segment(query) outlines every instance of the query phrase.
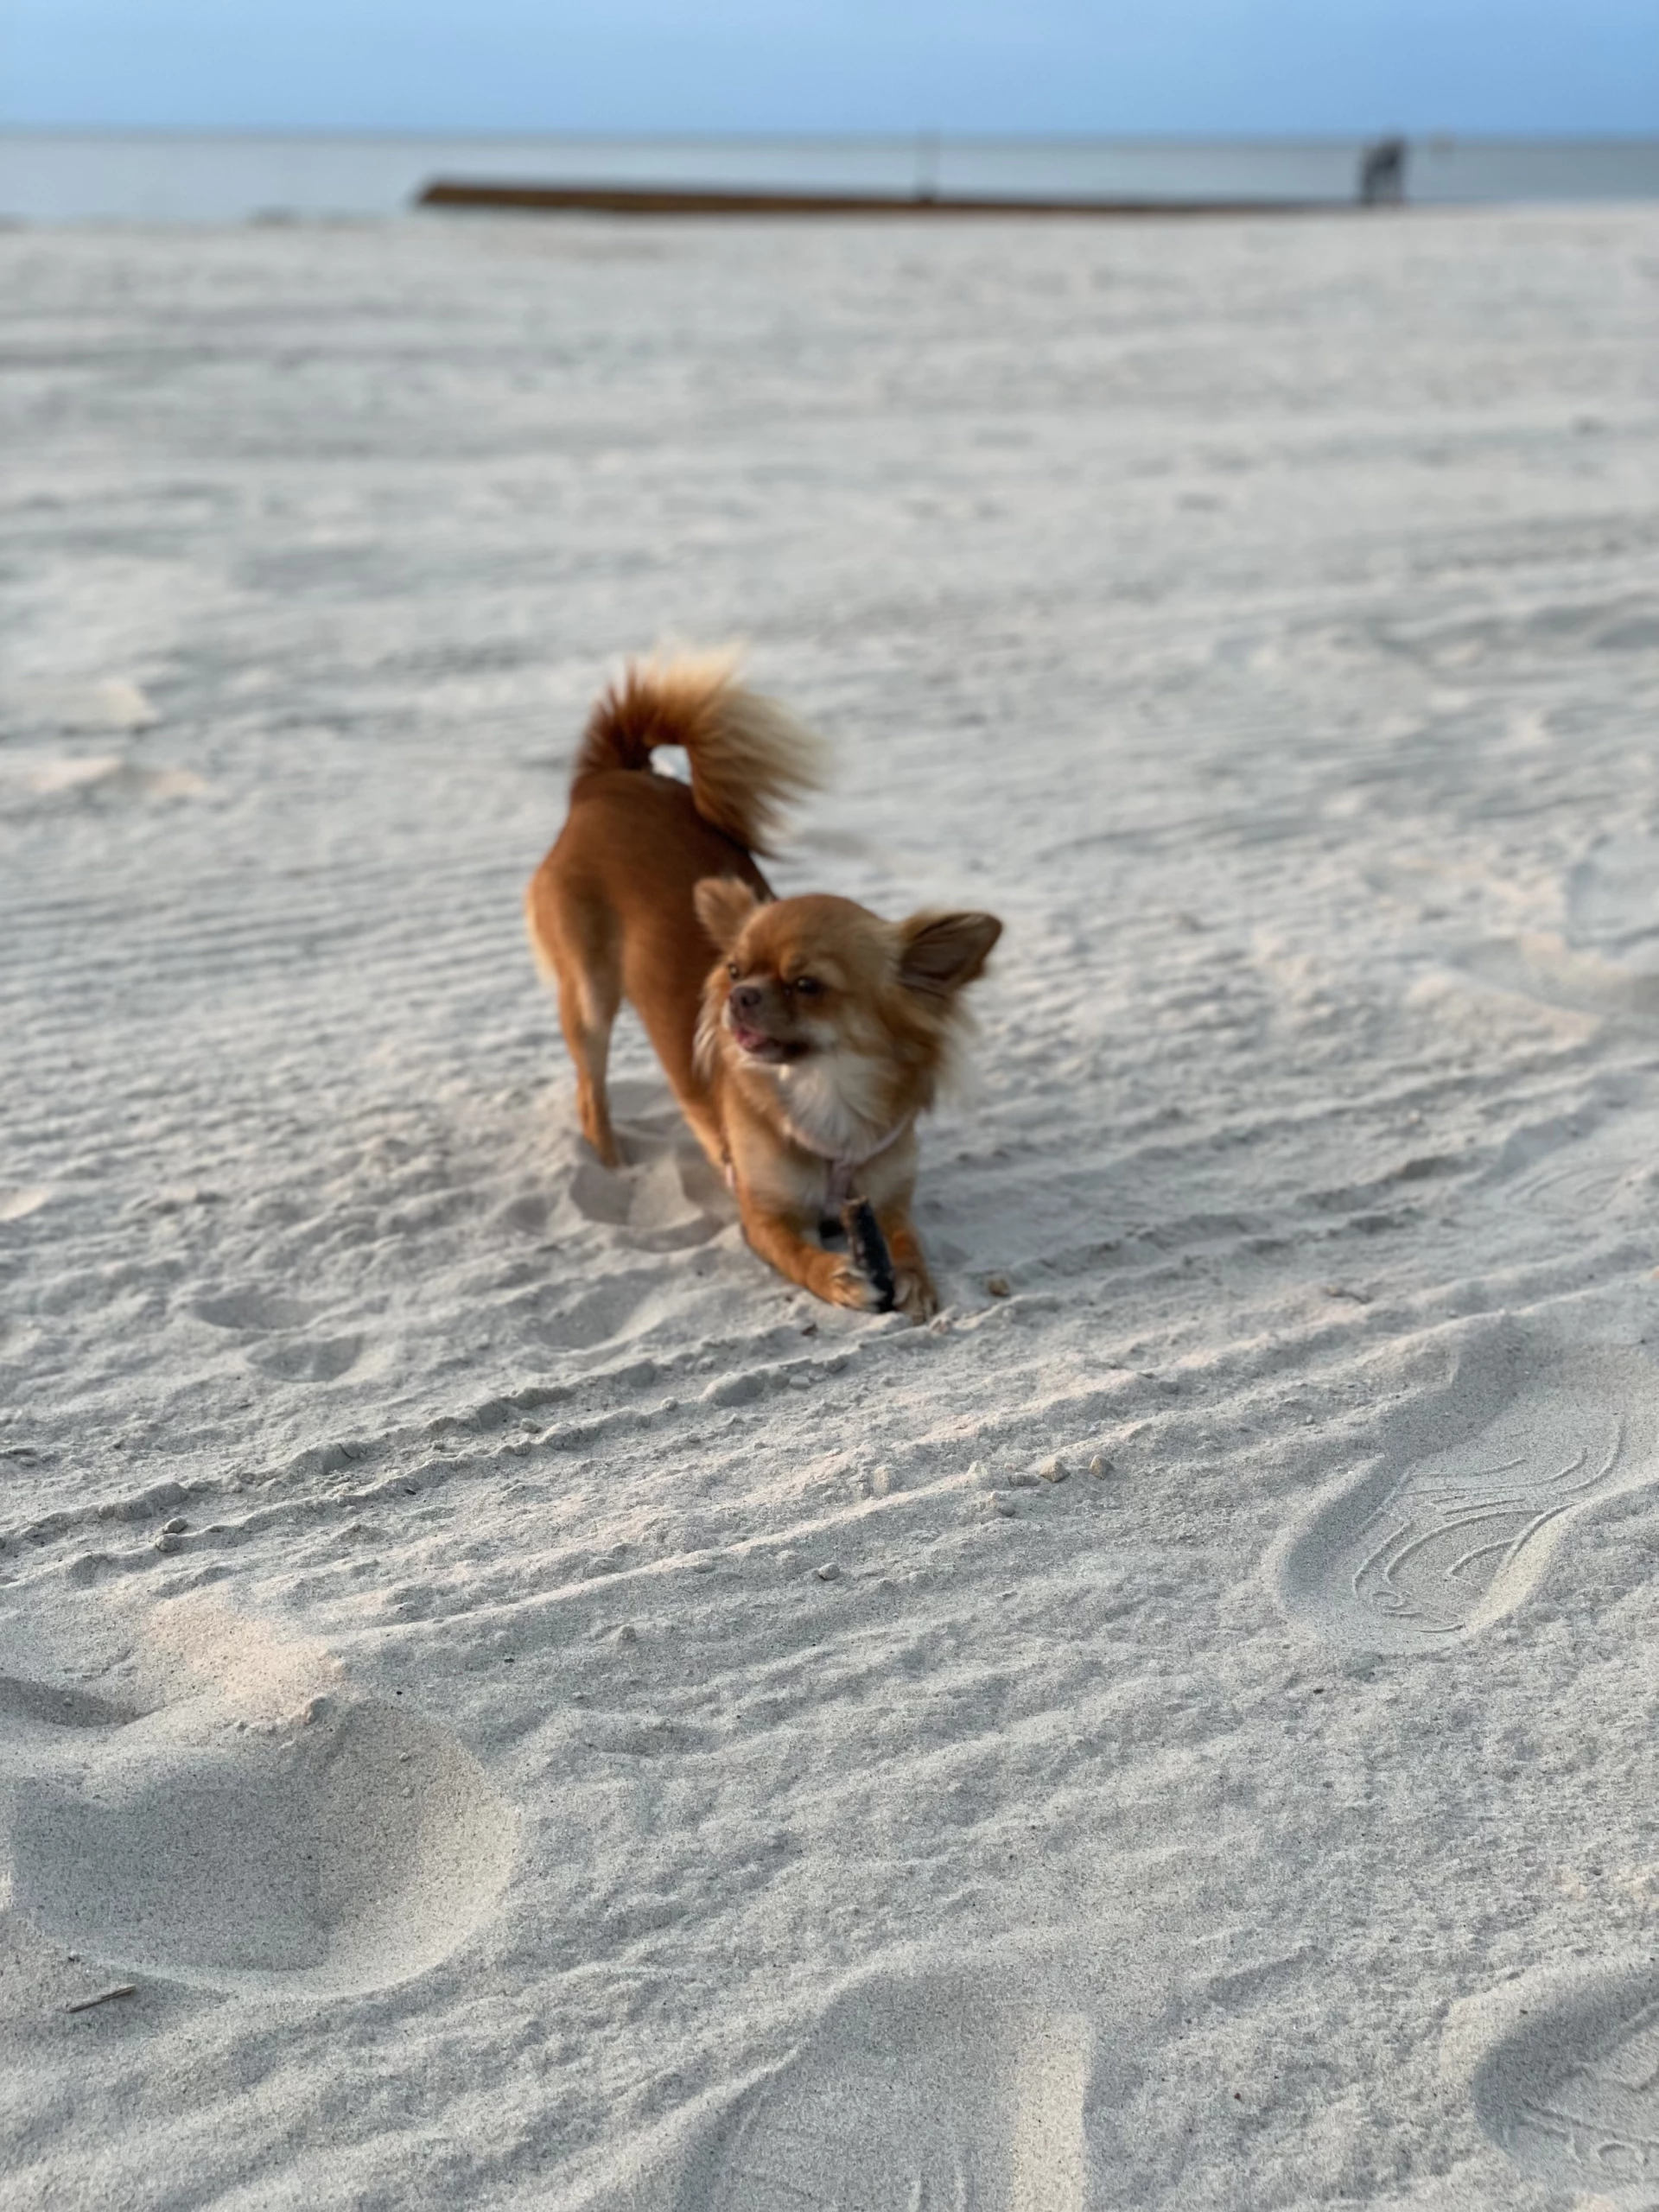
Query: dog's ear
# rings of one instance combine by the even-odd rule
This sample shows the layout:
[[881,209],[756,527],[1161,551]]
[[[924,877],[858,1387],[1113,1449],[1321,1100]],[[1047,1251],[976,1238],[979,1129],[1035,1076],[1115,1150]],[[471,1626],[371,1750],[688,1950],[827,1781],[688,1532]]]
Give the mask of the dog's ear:
[[943,914],[920,913],[900,925],[900,981],[912,988],[940,996],[950,996],[978,976],[1002,929],[1001,922],[988,913],[969,912]]
[[697,917],[708,936],[721,951],[728,951],[736,941],[759,903],[751,887],[733,877],[708,877],[697,883],[693,895]]

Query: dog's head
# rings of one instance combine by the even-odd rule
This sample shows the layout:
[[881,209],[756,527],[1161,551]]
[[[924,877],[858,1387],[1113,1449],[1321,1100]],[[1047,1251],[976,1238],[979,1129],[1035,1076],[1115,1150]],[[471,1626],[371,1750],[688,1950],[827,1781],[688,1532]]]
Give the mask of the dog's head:
[[752,1070],[773,1069],[791,1095],[828,1084],[844,1106],[873,1122],[892,1122],[929,1104],[951,1039],[958,993],[981,973],[1002,927],[995,918],[982,912],[921,913],[893,925],[845,898],[818,894],[764,901],[735,879],[712,877],[696,886],[698,918],[721,956],[705,984],[699,1047]]

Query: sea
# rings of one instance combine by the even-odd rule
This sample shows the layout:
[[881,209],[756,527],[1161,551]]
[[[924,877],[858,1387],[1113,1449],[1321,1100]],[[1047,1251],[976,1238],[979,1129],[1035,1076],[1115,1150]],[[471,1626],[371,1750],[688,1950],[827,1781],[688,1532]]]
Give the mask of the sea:
[[[385,218],[409,208],[433,178],[567,184],[618,184],[1125,200],[1342,200],[1356,197],[1368,143],[1361,138],[1178,139],[969,137],[931,134],[858,137],[374,136],[0,130],[0,219],[29,224],[115,221],[156,224]],[[1404,197],[1429,204],[1659,199],[1659,138],[1488,138],[1437,135],[1405,141]]]

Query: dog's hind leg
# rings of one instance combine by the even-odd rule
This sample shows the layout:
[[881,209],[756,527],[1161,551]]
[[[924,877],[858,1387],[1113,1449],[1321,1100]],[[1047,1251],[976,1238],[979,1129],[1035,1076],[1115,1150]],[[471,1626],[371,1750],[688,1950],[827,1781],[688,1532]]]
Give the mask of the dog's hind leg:
[[623,1155],[610,1118],[607,1090],[608,1056],[612,1031],[620,997],[620,988],[609,992],[595,989],[592,973],[584,973],[579,980],[561,976],[558,990],[561,1025],[576,1071],[578,1111],[584,1135],[605,1166],[614,1170],[623,1165]]
[[583,1134],[604,1165],[614,1170],[624,1162],[610,1116],[607,1091],[608,1052],[613,1028],[623,994],[618,948],[601,931],[560,928],[556,886],[544,884],[539,874],[526,899],[526,917],[531,944],[539,967],[556,992],[561,1025],[576,1074],[578,1111]]

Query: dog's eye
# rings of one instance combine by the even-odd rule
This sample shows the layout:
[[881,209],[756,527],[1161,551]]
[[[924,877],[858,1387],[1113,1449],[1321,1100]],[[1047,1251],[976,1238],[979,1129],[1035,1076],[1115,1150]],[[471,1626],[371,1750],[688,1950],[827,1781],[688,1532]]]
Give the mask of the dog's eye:
[[804,976],[795,980],[792,988],[803,995],[812,996],[821,994],[823,987],[817,980],[809,976]]
[[738,965],[734,961],[728,961],[727,965],[727,971],[730,978],[734,981],[737,981],[740,972]]

